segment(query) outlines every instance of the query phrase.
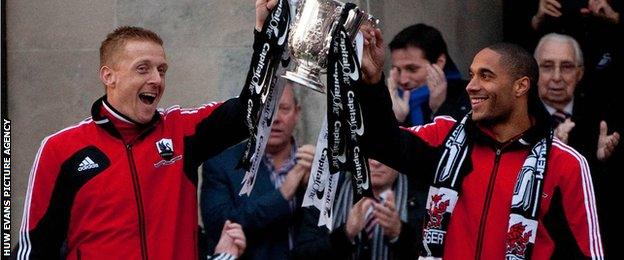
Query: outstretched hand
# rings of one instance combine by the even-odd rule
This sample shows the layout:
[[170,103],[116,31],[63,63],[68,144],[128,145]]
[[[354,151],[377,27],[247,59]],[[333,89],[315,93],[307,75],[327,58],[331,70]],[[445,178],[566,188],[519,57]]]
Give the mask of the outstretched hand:
[[270,12],[277,4],[279,0],[255,0],[256,14],[256,21],[255,28],[257,31],[261,31],[264,23]]
[[554,135],[561,141],[566,144],[568,143],[569,135],[569,134],[574,127],[575,127],[575,123],[569,118],[566,118],[564,122],[560,123],[555,129],[554,131]]
[[587,7],[580,10],[582,14],[587,15],[592,15],[596,17],[602,18],[615,24],[618,24],[620,20],[620,14],[613,9],[606,0],[589,0]]
[[236,257],[236,258],[240,257],[243,253],[246,247],[246,238],[241,226],[242,225],[229,221],[231,220],[226,220],[224,225],[222,231],[219,241],[215,249],[215,254],[226,253]]
[[619,133],[615,132],[609,135],[608,134],[608,127],[606,121],[600,121],[600,130],[599,134],[598,145],[596,155],[598,160],[603,161],[607,160],[612,154],[619,142],[620,137]]
[[385,52],[384,43],[382,37],[381,30],[365,23],[360,29],[364,37],[364,49],[362,63],[362,71],[364,83],[369,85],[378,83],[381,79]]
[[307,184],[315,152],[315,146],[310,144],[306,144],[298,148],[296,154],[296,163],[294,167],[288,172],[283,183],[279,189],[282,195],[286,200],[290,200],[296,193],[299,187],[305,187]]
[[383,233],[387,238],[392,239],[399,237],[402,225],[395,202],[395,197],[394,192],[388,191],[387,198],[381,203],[373,203],[374,209],[373,213],[375,217],[375,223],[379,224],[382,227]]
[[366,214],[371,208],[373,201],[371,198],[364,197],[354,205],[349,212],[345,228],[346,236],[353,242],[355,238],[364,228],[366,223]]
[[546,16],[555,17],[560,17],[562,14],[561,10],[562,6],[558,0],[540,0],[536,14],[532,17],[531,24],[533,29],[537,30],[546,17]]
[[300,185],[304,187],[307,185],[313,161],[315,155],[316,147],[311,144],[306,144],[298,148],[296,155],[297,162],[293,170],[297,169],[297,170],[302,172],[303,177],[302,177]]
[[399,95],[398,88],[399,87],[398,80],[398,70],[394,68],[390,71],[390,75],[387,79],[387,85],[390,95],[392,103],[392,107],[396,118],[398,122],[404,122],[410,110],[409,103],[411,92],[410,90],[403,90],[402,96]]
[[447,83],[446,76],[442,69],[436,64],[431,64],[427,66],[427,75],[426,79],[430,94],[429,102],[429,106],[434,114],[442,105],[446,99],[447,93]]

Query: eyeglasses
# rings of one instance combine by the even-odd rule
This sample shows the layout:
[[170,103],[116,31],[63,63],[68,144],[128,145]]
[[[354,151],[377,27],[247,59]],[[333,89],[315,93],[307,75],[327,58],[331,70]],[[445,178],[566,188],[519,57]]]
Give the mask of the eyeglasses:
[[560,73],[563,74],[571,74],[575,72],[577,67],[581,67],[573,63],[565,62],[557,66],[553,63],[548,63],[540,64],[539,67],[541,72],[550,74],[556,72],[554,71],[558,68]]

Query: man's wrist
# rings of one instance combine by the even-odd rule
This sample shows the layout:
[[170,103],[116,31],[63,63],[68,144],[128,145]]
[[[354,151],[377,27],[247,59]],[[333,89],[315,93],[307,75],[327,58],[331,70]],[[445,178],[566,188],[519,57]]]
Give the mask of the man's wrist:
[[353,234],[355,233],[349,231],[349,227],[348,224],[345,224],[344,228],[344,232],[347,239],[353,244],[355,244],[355,238],[356,234]]
[[296,190],[296,187],[291,187],[294,185],[290,185],[290,184],[287,179],[282,185],[279,190],[282,196],[285,200],[289,200],[293,197]]

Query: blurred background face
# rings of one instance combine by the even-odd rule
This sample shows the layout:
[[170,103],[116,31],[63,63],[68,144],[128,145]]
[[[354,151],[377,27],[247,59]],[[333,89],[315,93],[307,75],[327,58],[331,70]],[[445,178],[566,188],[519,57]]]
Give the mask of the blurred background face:
[[398,172],[395,170],[373,159],[368,159],[369,164],[370,168],[371,178],[373,189],[385,189],[390,188],[398,176]]
[[572,44],[566,42],[554,40],[550,40],[543,43],[536,56],[540,69],[538,85],[539,95],[542,100],[549,105],[558,108],[564,108],[573,98],[575,89],[583,74],[582,67],[577,66],[576,56]]
[[291,85],[287,84],[285,87],[277,108],[278,110],[273,122],[269,139],[267,144],[268,148],[274,148],[286,146],[290,142],[296,123],[299,118],[300,111],[300,107],[296,104],[293,90]]
[[391,54],[392,60],[392,69],[397,70],[395,81],[398,84],[405,90],[411,90],[426,85],[427,67],[430,63],[425,57],[425,53],[420,48],[414,47],[408,47],[406,48],[393,50]]

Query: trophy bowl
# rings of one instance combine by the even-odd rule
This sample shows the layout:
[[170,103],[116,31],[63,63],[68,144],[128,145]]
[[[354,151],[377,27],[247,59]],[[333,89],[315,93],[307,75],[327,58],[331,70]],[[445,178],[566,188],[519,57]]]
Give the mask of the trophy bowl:
[[[335,29],[338,23],[345,4],[339,1],[333,0],[304,0],[299,2],[297,9],[297,15],[290,29],[288,41],[290,54],[295,62],[294,68],[287,71],[283,77],[295,83],[312,89],[325,94],[325,86],[321,83],[320,74],[326,72],[327,61],[327,57],[332,36]],[[346,19],[343,24],[351,41],[355,39],[361,25],[365,22],[369,23],[373,26],[378,25],[378,20],[356,7],[350,10]]]

